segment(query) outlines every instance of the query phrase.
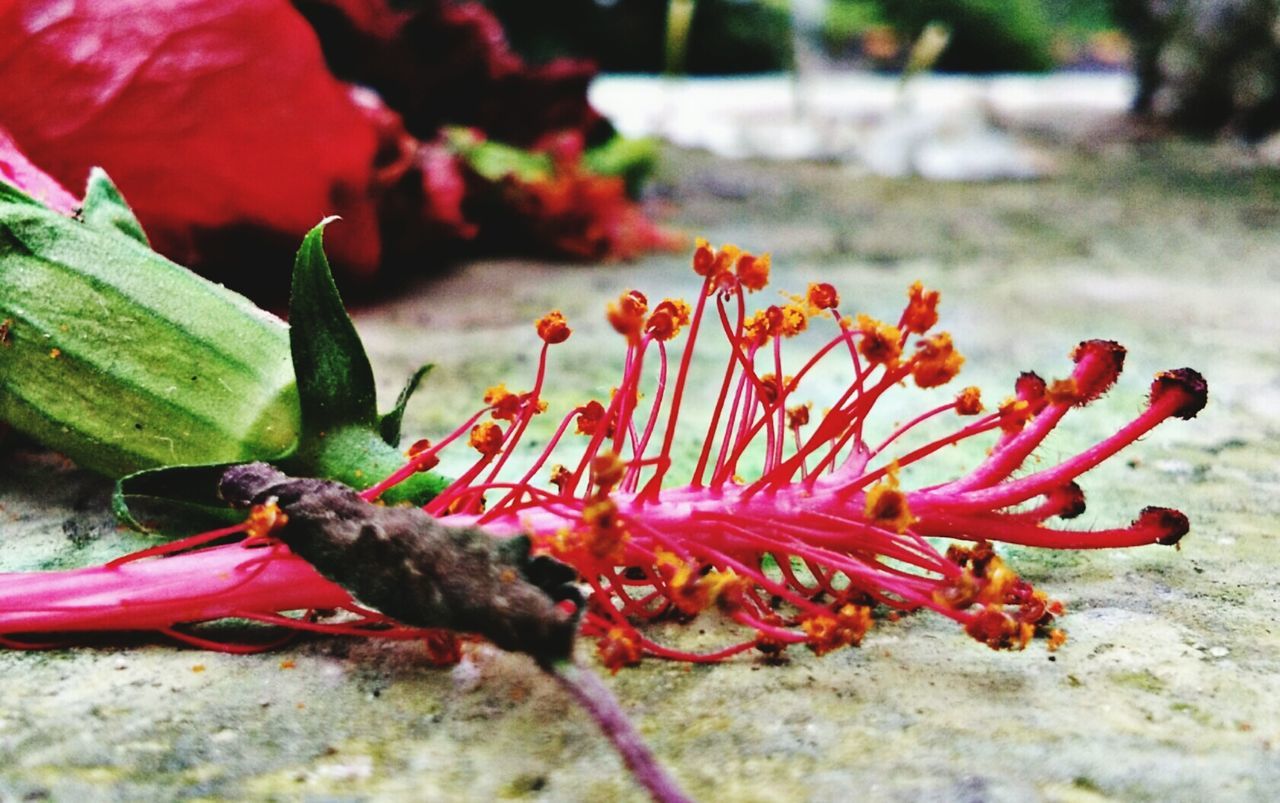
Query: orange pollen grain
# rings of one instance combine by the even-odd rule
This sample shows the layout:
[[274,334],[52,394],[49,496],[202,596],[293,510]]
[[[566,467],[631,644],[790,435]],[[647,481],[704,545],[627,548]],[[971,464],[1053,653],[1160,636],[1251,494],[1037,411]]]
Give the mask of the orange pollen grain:
[[553,464],[550,470],[550,483],[555,486],[560,493],[564,493],[573,475],[566,467],[560,464]]
[[491,422],[482,422],[472,428],[469,438],[469,444],[479,452],[486,457],[492,457],[500,451],[503,439],[502,429],[497,425]]
[[740,255],[743,253],[741,249],[735,245],[726,243],[722,245],[716,253],[711,275],[729,274],[732,267],[737,261]]
[[483,399],[485,405],[493,408],[492,417],[497,420],[514,421],[519,414],[521,403],[520,397],[506,389],[505,384],[498,384],[487,389]]
[[[576,433],[590,436],[595,434],[606,413],[605,407],[598,401],[592,400],[583,406],[576,419]],[[606,436],[613,434],[609,432]]]
[[858,350],[864,357],[874,365],[881,364],[891,367],[896,366],[901,354],[901,335],[898,328],[878,321],[864,314],[858,314],[856,325],[861,335]]
[[910,524],[914,520],[910,512],[906,495],[898,489],[877,484],[867,493],[866,514],[872,520],[900,533],[905,531]]
[[818,656],[842,647],[859,644],[871,624],[870,608],[851,604],[845,604],[834,614],[818,614],[805,619],[800,625],[807,635],[807,644]]
[[787,427],[792,430],[798,430],[809,423],[812,403],[801,404],[787,409]]
[[1067,641],[1067,634],[1061,629],[1054,628],[1050,631],[1048,639],[1048,651],[1053,652],[1060,648]]
[[752,314],[744,323],[743,345],[747,347],[755,346],[759,347],[764,345],[769,341],[771,334],[771,325],[769,316],[766,310],[761,310]]
[[[406,453],[410,459],[414,459],[427,452],[431,449],[431,441],[426,439],[420,439],[412,444],[409,448]],[[426,471],[435,467],[439,464],[439,458],[433,454],[432,456],[418,463],[417,471]]]
[[912,376],[919,388],[931,388],[947,383],[958,374],[966,358],[955,349],[951,336],[944,331],[934,336],[918,342],[912,365]]
[[631,290],[621,294],[617,302],[611,302],[607,308],[607,319],[617,332],[633,340],[638,339],[643,326],[648,309],[648,300],[644,294],[636,290]]
[[609,629],[597,642],[597,652],[603,664],[614,674],[624,666],[632,666],[639,663],[642,654],[640,645],[633,632],[616,626]]
[[740,283],[750,291],[758,291],[768,284],[771,265],[771,256],[767,253],[759,256],[743,253],[738,259],[736,265],[736,272]]
[[808,288],[806,298],[809,304],[816,309],[823,310],[835,309],[839,304],[839,295],[834,285],[823,283],[811,283]]
[[1053,381],[1046,390],[1046,396],[1049,402],[1055,404],[1074,404],[1080,397],[1078,385],[1074,379],[1068,378]]
[[938,319],[937,308],[940,296],[939,291],[926,291],[921,283],[917,281],[908,289],[909,300],[908,305],[903,315],[903,327],[909,332],[920,334],[926,331],[936,324]]
[[867,491],[865,506],[865,513],[868,519],[881,526],[903,533],[916,519],[910,512],[907,495],[900,490],[897,474],[897,466],[896,462],[890,466],[887,476]]
[[693,268],[695,273],[702,276],[709,276],[712,272],[714,268],[716,260],[716,254],[704,238],[697,238],[695,250],[692,260]]
[[657,305],[653,313],[645,324],[645,331],[656,339],[662,341],[672,340],[690,320],[690,307],[680,299],[666,299]]
[[1032,405],[1028,401],[1012,398],[1008,398],[999,406],[1000,425],[1002,430],[1009,433],[1019,432],[1033,415]]
[[696,576],[693,567],[686,563],[682,562],[667,581],[668,591],[674,604],[683,612],[690,615],[697,614],[707,607],[709,599],[706,593],[706,589],[701,583],[701,579]]
[[250,538],[263,538],[268,536],[276,530],[286,525],[289,517],[273,501],[264,504],[254,505],[251,509],[246,524],[246,536]]
[[614,451],[604,451],[593,459],[591,466],[592,479],[599,488],[606,490],[611,489],[621,481],[625,473],[626,464]]
[[804,309],[796,305],[790,304],[781,307],[781,319],[778,333],[785,337],[792,337],[807,329],[808,317]]
[[786,385],[790,381],[791,377],[785,377],[780,383],[777,377],[771,373],[766,373],[760,377],[760,386],[758,390],[759,395],[762,401],[771,405],[776,403]]
[[539,318],[535,325],[538,336],[545,342],[549,344],[557,344],[566,341],[570,336],[572,332],[560,310],[554,310]]
[[981,394],[980,389],[974,386],[970,386],[963,389],[956,397],[956,410],[959,415],[966,416],[970,416],[980,414],[984,408],[981,399]]

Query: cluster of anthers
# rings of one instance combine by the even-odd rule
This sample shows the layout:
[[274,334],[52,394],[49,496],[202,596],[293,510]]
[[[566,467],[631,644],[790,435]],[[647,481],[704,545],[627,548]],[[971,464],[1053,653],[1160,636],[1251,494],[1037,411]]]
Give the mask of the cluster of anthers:
[[[1064,608],[1018,577],[990,547],[991,542],[1074,549],[1176,543],[1189,526],[1176,510],[1149,507],[1130,526],[1088,531],[1049,527],[1049,519],[1071,519],[1084,511],[1084,494],[1074,480],[1170,417],[1192,418],[1206,403],[1207,387],[1197,372],[1183,368],[1156,375],[1145,410],[1120,430],[1054,466],[1018,473],[1069,410],[1087,405],[1108,390],[1121,372],[1126,350],[1114,341],[1086,341],[1073,350],[1074,371],[1051,383],[1030,372],[1019,376],[1012,396],[987,412],[977,388],[967,387],[874,442],[863,425],[885,394],[906,384],[933,389],[955,378],[964,360],[947,332],[935,332],[939,295],[915,283],[897,323],[841,315],[838,291],[828,283],[811,284],[803,296],[748,314],[744,296],[768,284],[769,258],[699,241],[692,264],[704,283],[694,305],[670,298],[652,306],[641,292],[628,291],[608,307],[608,320],[627,342],[622,378],[607,401],[591,400],[568,412],[528,468],[514,480],[501,475],[533,416],[541,412],[548,348],[571,334],[559,311],[536,323],[544,343],[533,388],[524,395],[493,387],[475,416],[435,446],[422,446],[404,469],[364,494],[371,499],[414,471],[433,464],[439,451],[465,435],[481,457],[425,509],[447,521],[480,525],[497,535],[527,533],[537,549],[575,567],[591,590],[582,632],[597,639],[600,657],[613,670],[649,655],[688,661],[719,661],[754,647],[769,654],[803,643],[819,654],[860,642],[875,618],[927,607],[960,623],[971,636],[993,648],[1022,648],[1034,637],[1045,637],[1053,650],[1065,637],[1053,624]],[[708,327],[727,339],[729,353],[699,455],[687,476],[673,482],[671,456],[698,337]],[[694,653],[655,643],[637,625],[659,619],[688,619],[712,607],[748,630],[748,637],[710,653]],[[976,469],[951,481],[907,491],[898,477],[940,449],[989,432],[995,443]],[[849,383],[820,415],[802,394],[821,364],[829,387],[830,362],[842,364]],[[820,323],[831,336],[797,370],[784,371],[782,341]],[[912,441],[924,424],[950,415],[963,420],[955,432],[924,442]],[[577,436],[586,442],[569,466],[550,463],[563,441]],[[687,341],[677,361],[669,354],[670,344],[687,328]],[[972,542],[939,552],[930,537]],[[657,379],[641,392],[646,367],[656,362]],[[550,475],[546,486],[534,482],[539,472]]]

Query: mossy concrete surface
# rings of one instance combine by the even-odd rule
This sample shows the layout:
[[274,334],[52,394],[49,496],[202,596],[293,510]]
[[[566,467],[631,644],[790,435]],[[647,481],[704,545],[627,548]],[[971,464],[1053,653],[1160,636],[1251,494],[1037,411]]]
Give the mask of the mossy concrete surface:
[[[1180,550],[1158,547],[1090,553],[1005,549],[1011,566],[1068,606],[1066,646],[1052,655],[1038,642],[1022,653],[993,653],[935,615],[879,623],[861,646],[818,658],[799,648],[777,667],[746,656],[713,668],[648,661],[609,680],[656,751],[693,795],[702,800],[917,801],[1269,800],[1280,785],[1280,434],[1280,176],[1208,147],[1114,146],[1065,157],[1062,177],[1028,184],[948,185],[856,179],[835,166],[726,163],[677,150],[667,153],[657,191],[666,217],[688,232],[774,254],[774,287],[798,291],[815,279],[839,286],[847,310],[895,316],[915,278],[943,291],[942,320],[968,358],[961,380],[1002,399],[1020,370],[1065,376],[1070,348],[1082,338],[1115,338],[1130,348],[1126,373],[1104,401],[1070,415],[1038,457],[1050,462],[1104,436],[1142,408],[1149,378],[1158,369],[1196,366],[1210,382],[1210,405],[1194,422],[1171,421],[1084,479],[1091,529],[1129,522],[1145,504],[1178,506],[1194,523]],[[103,638],[70,649],[0,654],[0,800],[638,800],[642,797],[587,720],[525,659],[479,648],[453,670],[430,668],[417,645],[307,638],[265,655],[207,653],[148,639]],[[616,382],[622,344],[600,319],[604,302],[632,286],[654,298],[695,293],[686,253],[603,267],[495,260],[470,264],[357,312],[388,404],[404,375],[424,360],[437,366],[406,422],[408,434],[438,437],[477,406],[486,386],[529,387],[538,347],[530,322],[549,308],[563,308],[576,334],[554,352],[546,397],[554,411],[608,392]],[[10,442],[0,483],[1,570],[53,569],[99,562],[145,543],[115,528],[107,509],[108,485],[49,455]],[[734,639],[732,629],[709,617],[656,629],[654,637],[692,648]],[[981,458],[979,445],[942,454],[933,471],[947,473]],[[688,462],[697,440],[689,427],[676,458]],[[903,390],[902,416],[929,398]]]

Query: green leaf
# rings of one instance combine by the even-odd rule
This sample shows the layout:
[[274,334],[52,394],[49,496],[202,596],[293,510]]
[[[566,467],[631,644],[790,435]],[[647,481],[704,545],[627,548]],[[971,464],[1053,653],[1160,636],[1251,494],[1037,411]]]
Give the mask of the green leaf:
[[470,168],[488,181],[497,182],[508,176],[512,176],[526,183],[538,182],[550,178],[553,172],[553,162],[548,154],[534,152],[490,140],[478,138],[473,131],[463,128],[446,128],[444,132],[448,147],[461,156]]
[[242,521],[245,513],[230,508],[217,494],[220,477],[233,463],[171,466],[135,472],[118,480],[112,495],[112,510],[120,522],[136,530],[151,533],[183,534],[222,527]]
[[621,176],[626,184],[628,195],[633,198],[639,197],[646,182],[655,170],[659,154],[659,141],[652,138],[630,139],[617,135],[605,143],[585,151],[583,158],[583,165],[592,172],[604,175]]
[[101,229],[118,231],[144,245],[150,244],[137,218],[105,171],[98,167],[91,169],[79,218],[87,225]]
[[427,374],[434,368],[433,364],[425,364],[417,369],[408,381],[398,397],[394,408],[381,418],[379,429],[382,438],[388,445],[398,446],[401,439],[401,427],[406,406],[411,397]]
[[290,344],[301,406],[303,437],[310,440],[343,427],[358,426],[373,430],[377,425],[376,396],[372,369],[356,330],[344,307],[323,250],[323,229],[336,218],[325,219],[307,234],[295,259],[290,304]]

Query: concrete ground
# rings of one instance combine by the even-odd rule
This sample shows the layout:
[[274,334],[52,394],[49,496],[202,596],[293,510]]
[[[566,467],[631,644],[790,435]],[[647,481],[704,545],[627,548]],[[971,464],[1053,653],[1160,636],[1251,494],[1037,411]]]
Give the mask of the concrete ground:
[[[1089,336],[1117,339],[1131,349],[1126,374],[1105,400],[1069,418],[1041,456],[1050,461],[1105,435],[1139,410],[1153,371],[1190,364],[1209,378],[1211,403],[1195,422],[1171,422],[1085,478],[1090,528],[1127,522],[1148,503],[1180,507],[1194,524],[1180,551],[1158,547],[1090,553],[1006,549],[1010,564],[1069,607],[1061,651],[990,652],[935,615],[879,624],[861,646],[818,658],[801,648],[779,667],[746,656],[714,668],[649,661],[608,680],[658,754],[696,799],[745,801],[1269,800],[1280,778],[1280,554],[1280,173],[1243,166],[1237,153],[1177,143],[1159,146],[1109,145],[1061,154],[1062,175],[1037,183],[947,184],[857,178],[835,165],[731,163],[672,149],[663,161],[656,200],[667,220],[690,233],[774,253],[775,287],[798,289],[819,278],[838,285],[849,308],[890,316],[915,278],[943,291],[942,321],[969,359],[961,379],[999,399],[1024,368],[1061,377],[1072,345]],[[238,657],[138,639],[106,639],[71,649],[0,654],[0,800],[642,800],[591,724],[524,659],[481,649],[453,671],[430,668],[416,645],[335,639],[305,639],[272,653]],[[562,307],[577,330],[557,356],[547,398],[556,409],[609,390],[622,356],[600,315],[604,302],[630,286],[657,297],[695,292],[685,253],[623,265],[569,266],[515,260],[471,263],[357,313],[387,401],[410,368],[427,359],[438,365],[405,428],[411,434],[438,435],[473,407],[490,383],[527,387],[536,350],[530,322],[547,308]],[[0,481],[0,571],[51,569],[104,561],[143,542],[114,528],[107,506],[108,485],[45,453],[9,447]],[[656,634],[689,647],[731,637],[713,617]],[[981,458],[977,447],[946,456],[947,468]]]

